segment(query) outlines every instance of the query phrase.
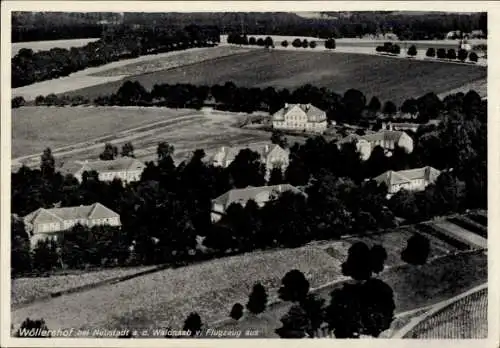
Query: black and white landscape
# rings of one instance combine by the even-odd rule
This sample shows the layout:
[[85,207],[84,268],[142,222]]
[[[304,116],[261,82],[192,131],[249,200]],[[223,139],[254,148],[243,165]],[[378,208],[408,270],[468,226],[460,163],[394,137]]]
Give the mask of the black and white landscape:
[[457,339],[488,338],[487,177],[487,13],[399,12],[215,12],[211,13],[69,12],[13,12],[11,18],[12,155],[11,192],[11,337],[134,338],[384,338]]

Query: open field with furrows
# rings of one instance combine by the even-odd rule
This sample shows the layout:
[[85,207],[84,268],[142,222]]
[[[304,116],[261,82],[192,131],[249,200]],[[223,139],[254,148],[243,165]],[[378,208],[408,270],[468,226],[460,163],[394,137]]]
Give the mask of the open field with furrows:
[[72,47],[81,47],[86,45],[91,42],[99,40],[98,38],[88,38],[86,39],[79,39],[57,40],[38,41],[26,42],[19,42],[11,44],[12,56],[16,55],[19,51],[21,49],[25,48],[33,50],[35,52],[45,50],[49,50],[53,48],[58,48],[69,49]]
[[[246,303],[247,297],[253,284],[258,281],[262,282],[269,291],[270,301],[276,300],[276,291],[280,284],[281,279],[287,271],[296,268],[304,272],[313,287],[321,286],[331,282],[345,280],[340,271],[340,265],[345,259],[348,248],[356,239],[348,238],[344,240],[310,245],[294,249],[287,249],[252,253],[215,260],[181,268],[165,270],[113,285],[101,287],[81,293],[77,297],[72,295],[63,296],[16,310],[12,314],[13,320],[17,325],[28,316],[36,315],[44,318],[50,327],[146,327],[179,326],[190,311],[198,311],[205,322],[212,322],[226,318],[232,305],[236,302]],[[407,239],[412,233],[399,229],[386,234],[362,239],[382,243],[392,257],[387,263],[388,267],[400,264],[395,257],[404,247],[403,239]],[[413,309],[411,303],[412,297],[408,294],[398,296],[408,302],[402,310]],[[395,271],[393,283],[397,282],[398,276],[407,279],[408,275],[400,275],[401,271]],[[431,291],[439,292],[442,287],[432,283],[425,284],[436,288]],[[416,286],[419,270],[414,277],[411,286]],[[433,255],[442,256],[447,253],[436,250]],[[483,276],[479,266],[476,276]],[[409,292],[412,287],[408,286],[405,291]],[[448,265],[449,272],[452,265]]]
[[110,269],[90,272],[74,272],[74,274],[62,275],[55,275],[47,277],[29,277],[12,279],[11,284],[11,305],[16,306],[22,303],[29,302],[42,297],[47,296],[53,293],[91,284],[110,279],[134,274],[155,268],[157,266],[141,266],[143,267],[123,268]]
[[[197,85],[207,85],[222,84],[228,81],[234,81],[238,86],[255,87],[269,87],[293,89],[308,83],[318,87],[328,87],[340,94],[351,88],[359,89],[369,98],[376,94],[382,101],[389,100],[399,104],[409,97],[417,97],[431,91],[441,93],[486,77],[487,71],[485,67],[436,62],[416,61],[405,59],[396,59],[380,56],[332,52],[317,52],[277,50],[268,51],[261,49],[240,55],[234,55],[191,65],[127,78],[131,80],[136,80],[150,90],[154,84],[165,83],[189,83]],[[122,85],[123,81],[116,81],[97,86],[85,88],[67,93],[69,95],[83,95],[91,99],[115,91]]]
[[[270,133],[262,131],[238,128],[237,125],[249,115],[215,111],[199,111],[186,109],[148,108],[83,107],[71,108],[28,107],[13,110],[12,125],[12,145],[13,169],[16,170],[21,163],[31,166],[38,166],[41,152],[49,145],[57,161],[67,164],[76,160],[97,158],[102,151],[106,142],[110,142],[119,147],[129,140],[134,145],[136,158],[143,160],[156,160],[156,149],[159,142],[166,141],[175,146],[174,160],[179,161],[186,159],[195,149],[204,149],[208,156],[221,146],[253,146],[262,145],[270,140]],[[301,141],[304,137],[289,137],[290,142]],[[58,124],[64,124],[66,130],[62,133]]]

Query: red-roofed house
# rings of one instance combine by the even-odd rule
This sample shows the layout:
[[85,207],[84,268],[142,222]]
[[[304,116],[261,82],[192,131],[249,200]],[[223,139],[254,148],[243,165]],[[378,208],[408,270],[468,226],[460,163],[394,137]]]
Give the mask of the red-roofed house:
[[440,171],[430,166],[425,167],[399,171],[387,171],[372,179],[378,183],[378,184],[385,183],[388,188],[388,193],[393,194],[402,189],[410,191],[421,191],[425,189],[427,185],[434,183],[440,174]]
[[323,133],[327,128],[327,119],[326,112],[310,104],[285,104],[285,106],[272,115],[272,124],[274,129],[301,131],[305,131],[317,133]]
[[77,224],[85,225],[90,227],[99,225],[120,226],[121,224],[119,214],[99,203],[95,203],[88,206],[53,208],[50,209],[40,208],[24,217],[23,219],[26,227],[26,231],[32,236],[31,240],[32,246],[35,246],[38,240],[52,238],[57,239],[62,232],[71,228]]

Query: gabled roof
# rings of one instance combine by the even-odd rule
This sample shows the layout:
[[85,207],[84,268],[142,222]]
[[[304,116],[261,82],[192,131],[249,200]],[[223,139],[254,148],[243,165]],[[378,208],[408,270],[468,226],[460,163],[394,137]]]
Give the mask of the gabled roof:
[[35,223],[42,223],[61,222],[65,220],[84,219],[97,219],[119,217],[117,213],[99,203],[95,203],[91,205],[75,207],[53,208],[49,209],[41,208],[25,216],[24,221],[31,224]]
[[289,151],[280,147],[279,145],[275,144],[268,144],[261,146],[257,147],[253,146],[241,147],[225,147],[227,146],[222,147],[214,154],[213,158],[224,162],[228,161],[232,162],[241,150],[245,149],[249,149],[257,153],[261,156],[261,160],[265,161],[266,158],[272,153],[276,151],[284,151],[289,153]]
[[283,121],[285,118],[285,116],[294,110],[301,110],[307,117],[308,122],[321,122],[326,121],[326,112],[318,108],[311,104],[289,104],[284,107],[276,112],[272,116],[273,121]]
[[88,161],[84,162],[80,161],[75,162],[80,165],[79,171],[89,171],[94,170],[99,173],[124,171],[141,170],[146,166],[142,162],[134,158],[128,157],[121,157],[116,159],[106,161],[102,160],[94,161]]
[[255,187],[249,187],[241,189],[236,189],[230,190],[218,197],[211,201],[214,203],[223,205],[226,208],[233,203],[240,203],[244,205],[251,199],[255,200],[257,203],[262,202],[267,202],[272,194],[275,193],[279,194],[286,191],[291,191],[297,193],[303,193],[302,191],[293,186],[289,184],[282,184],[278,185]]
[[430,182],[434,182],[440,174],[440,171],[430,166],[425,167],[412,169],[408,170],[396,171],[388,171],[378,176],[373,179],[379,184],[384,183],[389,187],[393,185],[408,183],[414,180],[423,179]]
[[347,143],[354,141],[364,140],[370,143],[378,141],[395,141],[395,142],[399,141],[402,136],[409,136],[405,132],[401,131],[382,130],[378,132],[361,136],[356,134],[351,134],[345,137],[339,141],[340,144]]

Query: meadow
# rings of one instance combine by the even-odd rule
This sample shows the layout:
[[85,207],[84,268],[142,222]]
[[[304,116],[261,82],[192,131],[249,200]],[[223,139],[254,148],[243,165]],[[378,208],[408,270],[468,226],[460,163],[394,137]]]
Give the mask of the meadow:
[[[208,156],[220,146],[259,146],[270,141],[270,133],[263,131],[238,128],[238,124],[248,116],[248,114],[204,110],[130,107],[23,107],[12,111],[12,154],[14,171],[22,163],[31,166],[38,166],[41,152],[47,147],[51,148],[58,164],[63,161],[67,164],[75,160],[97,158],[104,148],[105,142],[110,142],[119,147],[129,140],[133,144],[137,158],[144,161],[156,159],[156,149],[159,142],[166,141],[175,146],[174,160],[178,162],[187,159],[195,149],[204,149]],[[290,142],[303,141],[303,137],[291,137]],[[62,132],[59,125],[64,125],[66,131]]]
[[[239,55],[232,55],[176,68],[138,75],[125,79],[138,81],[149,90],[154,84],[169,83],[189,83],[197,85],[207,85],[222,84],[228,81],[234,81],[238,86],[255,87],[295,88],[307,84],[311,84],[318,87],[327,87],[338,93],[344,93],[347,89],[354,88],[360,90],[369,98],[376,95],[383,101],[391,100],[399,105],[407,98],[420,96],[430,91],[440,93],[461,87],[465,84],[485,78],[487,74],[487,68],[477,66],[439,62],[432,62],[404,59],[397,59],[374,55],[331,52],[315,52],[295,50],[268,50],[261,49]],[[125,80],[121,80],[77,90],[64,94],[71,95],[82,95],[91,99],[117,90]]]
[[141,267],[109,269],[89,272],[74,272],[74,274],[62,275],[53,275],[46,277],[24,277],[12,279],[11,284],[11,305],[15,307],[21,304],[30,302],[43,297],[48,296],[52,293],[63,291],[119,277],[131,275],[155,268],[155,266],[141,266]]
[[[318,294],[326,298],[339,281],[345,280],[340,271],[340,265],[345,260],[347,248],[359,238],[346,238],[345,240],[321,243],[314,243],[298,248],[254,252],[210,261],[175,269],[168,269],[113,285],[100,287],[75,295],[63,296],[15,310],[12,314],[13,323],[18,324],[28,316],[36,315],[45,319],[49,327],[128,327],[143,328],[171,326],[178,327],[190,311],[197,311],[206,323],[214,322],[227,317],[231,307],[236,302],[245,303],[251,288],[255,282],[260,281],[268,290],[271,302],[275,302],[277,289],[283,276],[290,270],[296,268],[305,273],[313,288],[320,287]],[[412,232],[404,228],[360,239],[370,244],[379,242],[387,249],[389,256],[386,270],[381,277],[395,289],[398,312],[409,310],[428,305],[442,298],[449,297],[484,279],[486,270],[486,257],[482,254],[464,256],[448,254],[456,249],[443,250],[442,244],[439,248],[431,241],[433,261],[422,267],[401,266],[401,261],[397,258]],[[250,317],[240,324],[250,328],[260,320],[258,327],[274,328],[289,304],[277,302],[260,319]],[[219,323],[222,328],[233,325],[228,321]]]

